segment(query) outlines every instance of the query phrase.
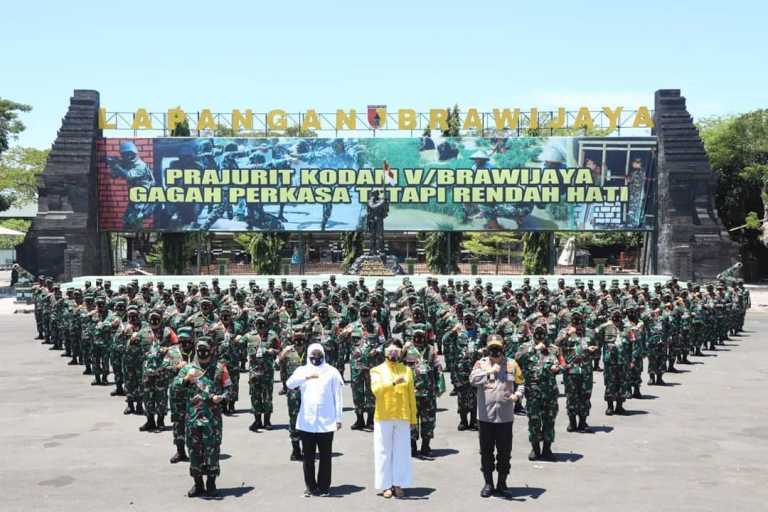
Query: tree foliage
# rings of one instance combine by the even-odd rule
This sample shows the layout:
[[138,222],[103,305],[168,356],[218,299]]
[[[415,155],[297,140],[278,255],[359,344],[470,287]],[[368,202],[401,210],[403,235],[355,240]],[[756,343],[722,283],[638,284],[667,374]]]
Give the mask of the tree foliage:
[[12,206],[20,206],[36,200],[37,194],[37,178],[44,170],[49,151],[17,146],[12,148],[0,156],[0,189],[3,193],[0,202],[0,212]]
[[476,256],[494,257],[493,258],[507,256],[511,247],[517,247],[521,241],[519,236],[511,232],[471,232],[465,234],[465,238],[462,244],[463,248]]
[[[21,219],[5,219],[0,221],[0,226],[18,231],[23,233],[27,232],[32,222]],[[8,236],[0,237],[0,249],[12,249],[17,245],[23,242],[24,236],[20,235],[21,236]]]
[[0,98],[0,155],[9,149],[11,140],[15,138],[20,133],[26,128],[18,117],[19,113],[31,111],[32,107],[28,105],[19,103],[6,99]]
[[341,235],[344,258],[341,265],[342,270],[346,272],[355,260],[362,254],[363,250],[364,232],[360,231],[351,232],[345,233]]
[[235,241],[245,249],[249,254],[251,258],[251,265],[255,272],[259,274],[279,274],[281,270],[282,252],[288,240],[288,234],[275,232],[260,232],[258,233],[246,233],[240,234],[235,237]]
[[426,263],[431,272],[441,274],[451,274],[460,271],[458,266],[463,232],[435,232],[427,235],[424,246]]
[[[731,232],[732,238],[739,243],[742,260],[747,266],[746,273],[750,274],[749,262],[755,262],[763,267],[758,270],[763,273],[768,272],[768,252],[759,237],[760,220],[768,214],[768,110],[763,109],[737,116],[710,118],[701,121],[698,125],[712,169],[718,176],[718,187],[715,200],[718,213],[726,228],[743,228]],[[753,278],[759,275],[749,275]]]
[[549,232],[526,232],[523,236],[523,260],[524,272],[527,274],[536,275],[547,274],[550,266],[550,242],[555,233]]

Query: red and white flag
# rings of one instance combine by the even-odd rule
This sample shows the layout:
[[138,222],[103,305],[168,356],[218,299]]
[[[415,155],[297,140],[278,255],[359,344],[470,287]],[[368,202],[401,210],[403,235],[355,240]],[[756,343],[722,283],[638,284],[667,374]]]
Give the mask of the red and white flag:
[[395,171],[390,166],[386,160],[383,163],[384,177],[388,185],[397,185],[397,175]]

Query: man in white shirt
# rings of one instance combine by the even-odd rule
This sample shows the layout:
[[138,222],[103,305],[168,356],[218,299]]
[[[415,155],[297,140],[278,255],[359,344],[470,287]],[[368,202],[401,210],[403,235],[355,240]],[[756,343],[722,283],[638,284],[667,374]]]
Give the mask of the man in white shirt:
[[[312,343],[308,350],[308,363],[296,369],[286,382],[288,389],[301,389],[301,405],[297,420],[297,429],[301,438],[304,456],[303,461],[304,478],[306,486],[303,496],[308,497],[314,495],[329,496],[331,480],[331,457],[334,432],[340,429],[343,408],[342,399],[343,380],[337,369],[325,362],[324,350],[319,343]],[[315,451],[319,451],[319,471],[315,475]]]

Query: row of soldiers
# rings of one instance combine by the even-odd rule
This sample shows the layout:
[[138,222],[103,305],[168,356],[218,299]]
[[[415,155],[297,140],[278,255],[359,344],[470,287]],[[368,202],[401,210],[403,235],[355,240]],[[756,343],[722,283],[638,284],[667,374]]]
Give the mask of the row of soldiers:
[[[284,387],[288,376],[305,361],[307,345],[316,342],[323,346],[327,361],[344,373],[348,364],[356,419],[351,429],[372,431],[374,406],[369,370],[383,361],[383,347],[393,338],[402,344],[404,362],[413,368],[419,421],[412,429],[412,453],[430,459],[436,419],[437,397],[447,390],[444,375],[450,376],[451,394],[456,396],[460,431],[477,430],[475,391],[468,377],[490,336],[502,337],[507,358],[515,358],[524,373],[526,403],[516,411],[528,416],[530,459],[551,458],[559,395],[557,375],[562,374],[570,432],[588,432],[594,371],[604,372],[606,414],[625,414],[624,401],[640,397],[645,358],[651,385],[664,385],[663,373],[677,371],[675,364],[689,364],[688,356],[712,349],[742,329],[750,295],[741,281],[681,285],[676,279],[650,287],[636,279],[609,283],[577,280],[570,287],[561,278],[552,290],[543,278],[534,287],[527,277],[517,289],[508,281],[497,291],[490,282],[448,279],[443,285],[431,277],[418,290],[407,277],[396,290],[386,290],[381,279],[369,289],[363,277],[341,286],[332,275],[328,280],[310,287],[304,279],[297,288],[290,281],[269,279],[264,289],[251,279],[246,289],[234,280],[224,289],[217,280],[167,288],[161,283],[132,281],[113,290],[109,280],[85,281],[83,289],[62,289],[50,279],[41,278],[33,288],[38,336],[94,376],[93,385],[107,385],[110,370],[114,377],[114,396],[126,396],[125,414],[145,415],[142,431],[163,431],[169,404],[176,448],[172,463],[191,458],[190,471],[196,483],[190,493],[214,492],[223,415],[235,413],[241,373],[247,373],[254,432],[271,429],[275,375],[278,370],[290,417],[291,461],[303,458],[296,425],[301,395]],[[197,480],[207,475],[212,492]]]

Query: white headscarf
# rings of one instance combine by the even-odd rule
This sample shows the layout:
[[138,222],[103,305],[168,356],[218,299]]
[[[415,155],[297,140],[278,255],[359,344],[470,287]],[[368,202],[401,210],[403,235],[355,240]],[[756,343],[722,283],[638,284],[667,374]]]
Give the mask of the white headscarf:
[[[306,358],[305,369],[310,370],[314,370],[321,374],[328,370],[329,366],[325,358],[325,354],[323,346],[319,343],[313,343],[309,345],[306,354]],[[323,362],[318,366],[313,365],[310,359],[314,351],[320,351],[323,355]]]

